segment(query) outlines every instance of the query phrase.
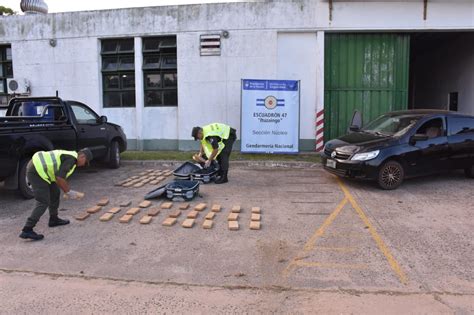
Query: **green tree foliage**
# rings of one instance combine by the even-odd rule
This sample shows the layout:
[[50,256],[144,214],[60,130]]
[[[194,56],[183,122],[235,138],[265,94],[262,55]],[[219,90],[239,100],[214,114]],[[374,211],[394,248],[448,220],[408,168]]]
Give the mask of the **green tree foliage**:
[[4,6],[0,6],[0,15],[14,15],[18,13],[16,12],[10,8]]

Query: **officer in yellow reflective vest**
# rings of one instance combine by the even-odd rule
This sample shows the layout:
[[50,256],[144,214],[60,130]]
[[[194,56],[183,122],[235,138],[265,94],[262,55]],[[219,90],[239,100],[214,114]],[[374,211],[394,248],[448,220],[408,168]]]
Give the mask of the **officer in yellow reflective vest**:
[[192,130],[192,136],[196,140],[201,140],[200,152],[194,157],[199,161],[205,163],[205,167],[209,167],[213,160],[217,160],[220,167],[219,176],[215,182],[216,184],[220,184],[228,182],[229,159],[232,149],[232,147],[236,139],[236,130],[230,126],[220,123],[214,123],[201,127],[194,127]]
[[34,154],[27,167],[27,178],[32,187],[34,195],[36,201],[36,205],[31,215],[28,219],[20,235],[22,239],[41,240],[44,236],[36,233],[33,229],[48,207],[50,217],[48,227],[54,227],[69,224],[69,220],[63,220],[58,217],[58,211],[60,200],[60,189],[64,191],[66,198],[73,199],[81,199],[84,194],[71,190],[66,180],[74,171],[78,167],[82,167],[92,160],[93,156],[91,150],[86,148],[77,152],[73,151],[55,150],[47,152],[41,151]]

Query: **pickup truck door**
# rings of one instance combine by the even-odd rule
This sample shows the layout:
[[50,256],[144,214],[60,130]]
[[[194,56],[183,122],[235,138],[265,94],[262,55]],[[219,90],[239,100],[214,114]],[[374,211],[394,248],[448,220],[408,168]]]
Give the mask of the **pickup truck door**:
[[94,156],[94,159],[103,157],[106,155],[108,148],[108,141],[107,124],[102,122],[97,114],[87,106],[78,102],[68,102],[69,105],[74,116],[77,129],[77,136],[78,150],[86,147],[90,148]]
[[451,152],[451,168],[467,168],[473,165],[474,161],[474,118],[458,116],[448,116],[448,141]]

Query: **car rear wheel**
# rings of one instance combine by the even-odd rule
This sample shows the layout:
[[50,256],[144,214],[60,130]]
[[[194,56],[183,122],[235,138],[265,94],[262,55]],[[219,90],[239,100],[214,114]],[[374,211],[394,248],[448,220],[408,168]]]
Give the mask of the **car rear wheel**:
[[379,171],[377,182],[380,187],[385,190],[392,190],[398,188],[402,184],[404,177],[404,170],[402,165],[399,162],[391,160],[383,164]]
[[474,178],[474,166],[469,167],[471,168],[466,168],[464,171],[466,177],[470,178]]
[[113,169],[116,169],[120,167],[121,158],[120,155],[120,150],[119,143],[116,141],[112,141],[109,152],[109,167]]
[[20,166],[18,182],[19,190],[22,196],[26,199],[30,199],[34,198],[33,190],[31,185],[28,180],[27,175],[27,166],[30,159],[25,159],[21,161]]

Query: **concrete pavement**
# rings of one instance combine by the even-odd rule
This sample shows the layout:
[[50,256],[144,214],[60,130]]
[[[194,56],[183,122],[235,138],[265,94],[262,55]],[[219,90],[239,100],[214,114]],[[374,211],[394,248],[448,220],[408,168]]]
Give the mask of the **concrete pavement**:
[[[1,190],[0,235],[4,243],[0,258],[0,280],[13,289],[7,291],[9,309],[22,306],[14,302],[20,280],[23,276],[33,283],[49,283],[64,292],[74,287],[91,283],[91,290],[106,290],[137,285],[145,292],[155,290],[183,294],[182,305],[188,307],[187,286],[204,290],[223,292],[232,297],[229,303],[220,304],[210,296],[205,305],[215,305],[217,311],[232,312],[231,303],[237,312],[266,311],[291,312],[293,302],[301,307],[294,310],[305,313],[313,309],[336,313],[365,313],[385,308],[391,303],[408,306],[418,301],[422,308],[412,307],[413,313],[468,313],[474,310],[474,277],[472,269],[474,233],[471,210],[474,206],[471,195],[473,182],[456,173],[407,181],[401,188],[395,191],[382,191],[369,183],[338,180],[317,167],[261,167],[257,165],[233,167],[230,174],[231,183],[224,185],[201,185],[201,197],[192,203],[220,203],[224,209],[216,216],[214,229],[205,230],[201,226],[206,211],[198,217],[197,225],[192,229],[185,229],[179,224],[167,229],[161,225],[168,212],[177,209],[178,203],[170,210],[165,210],[148,225],[139,225],[137,216],[130,224],[119,224],[117,215],[111,222],[99,222],[99,212],[82,223],[73,219],[71,225],[53,229],[47,228],[47,214],[43,218],[36,230],[45,234],[45,240],[33,243],[20,240],[18,234],[32,207],[34,201],[23,201],[14,193]],[[70,218],[93,205],[104,196],[111,198],[111,207],[128,198],[136,205],[153,186],[129,189],[112,186],[116,182],[151,167],[132,164],[117,170],[94,168],[78,173],[72,181],[73,189],[85,191],[86,197],[82,202],[64,201],[60,215]],[[243,206],[239,231],[228,231],[226,219],[231,207],[236,204]],[[262,210],[262,231],[252,231],[248,228],[251,206],[260,206]],[[125,294],[125,290],[116,297],[135,299],[146,305],[147,299]],[[71,305],[89,295],[80,293],[77,299],[67,294],[61,298],[71,299]],[[320,305],[323,300],[334,301],[325,308]],[[77,310],[92,310],[77,302]],[[262,293],[265,299],[248,298]],[[283,295],[289,306],[280,303]],[[172,303],[174,310],[180,312],[179,306]],[[196,306],[202,313],[210,310]],[[160,306],[166,300],[156,300]],[[115,310],[111,299],[110,311]],[[53,290],[44,294],[55,295]]]

